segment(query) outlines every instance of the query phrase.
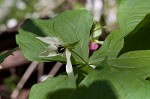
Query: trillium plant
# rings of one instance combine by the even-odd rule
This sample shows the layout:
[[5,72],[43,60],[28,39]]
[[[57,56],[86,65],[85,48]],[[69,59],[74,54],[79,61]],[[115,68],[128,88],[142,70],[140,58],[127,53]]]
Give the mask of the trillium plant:
[[[150,99],[150,38],[150,0],[144,0],[146,1],[138,0],[118,0],[118,12],[117,16],[118,28],[110,33],[101,46],[101,47],[93,45],[90,45],[91,42],[90,37],[90,33],[93,23],[93,18],[89,12],[85,10],[68,10],[51,19],[44,20],[38,19],[27,19],[22,25],[19,30],[19,34],[17,34],[16,39],[18,45],[24,56],[29,60],[33,61],[46,62],[50,62],[57,61],[65,64],[66,72],[62,73],[55,77],[50,77],[44,81],[40,83],[36,84],[32,87],[30,92],[29,99]],[[92,55],[89,55],[89,46],[93,46],[95,50]]]

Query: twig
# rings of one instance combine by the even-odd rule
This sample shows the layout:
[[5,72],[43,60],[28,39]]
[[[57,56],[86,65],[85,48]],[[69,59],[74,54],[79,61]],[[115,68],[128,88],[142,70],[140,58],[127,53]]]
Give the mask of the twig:
[[32,62],[29,66],[27,70],[26,71],[17,85],[17,86],[14,91],[13,91],[11,95],[11,99],[16,99],[20,91],[24,85],[25,83],[28,79],[32,73],[39,63],[37,62]]
[[44,68],[44,63],[42,62],[38,64],[38,76],[37,80],[39,81],[36,82],[40,82],[40,78],[43,74]]
[[57,62],[53,67],[51,71],[50,71],[48,75],[51,77],[54,77],[60,68],[61,68],[62,64],[63,63]]

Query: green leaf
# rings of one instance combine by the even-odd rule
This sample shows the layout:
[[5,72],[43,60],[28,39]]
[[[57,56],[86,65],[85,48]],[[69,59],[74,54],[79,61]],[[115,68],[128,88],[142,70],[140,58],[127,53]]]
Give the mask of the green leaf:
[[143,0],[145,1],[139,0],[121,0],[118,10],[118,22],[121,30],[124,35],[125,35],[131,32],[139,23],[140,22],[143,20],[146,15],[150,13],[150,8],[149,3],[150,5],[150,0]]
[[126,52],[138,50],[149,50],[150,48],[150,14],[148,14],[135,28],[131,33],[126,36],[125,35],[124,42],[124,46],[120,52],[119,55],[120,55]]
[[136,74],[140,77],[144,79],[146,79],[149,75],[150,77],[150,64],[149,66],[150,62],[150,50],[146,50],[144,51],[134,51],[123,54],[117,58],[115,59],[111,59],[108,61],[110,65],[115,67],[116,68],[120,70],[125,70],[130,71]]
[[[97,66],[97,68],[87,75],[85,79],[81,82],[80,86],[83,86],[89,89],[82,91],[80,95],[81,99],[87,99],[83,97],[88,97],[85,95],[88,94],[89,98],[90,99],[149,99],[150,97],[150,83],[149,81],[144,79],[133,71],[132,70],[132,69],[133,68],[126,69],[125,65],[124,66],[120,66],[121,63],[122,64],[124,64],[127,62],[132,66],[130,62],[132,62],[131,61],[130,57],[127,61],[127,58],[126,61],[120,61],[120,62],[117,66],[115,61],[114,64],[107,63],[108,60],[105,59],[101,64]],[[90,89],[90,88],[89,87],[92,85],[96,87],[94,89],[94,87]],[[145,62],[148,62],[150,60],[145,60]],[[143,71],[144,70],[141,70],[141,75]],[[136,64],[134,64],[134,67],[136,67]],[[141,67],[146,67],[142,65],[141,65]],[[97,84],[93,82],[98,82]],[[119,69],[118,67],[119,65],[120,67]],[[131,71],[129,70],[130,69],[131,69]],[[127,54],[126,56],[128,56]],[[137,59],[136,61],[138,61]],[[102,82],[104,83],[101,83]],[[103,86],[104,85],[106,86]],[[93,96],[94,95],[96,96]]]
[[[49,78],[45,81],[35,85],[32,87],[30,92],[29,99],[72,99],[72,95],[76,89],[76,84],[69,79],[67,75],[60,75],[60,76],[52,78]],[[93,70],[94,69],[89,66],[78,66],[74,68],[75,73],[77,78],[76,83],[77,81],[77,85],[84,79],[87,74]]]
[[95,51],[91,57],[90,56],[89,63],[92,64],[98,64],[102,61],[103,61],[106,56],[108,56],[108,58],[116,58],[121,49],[122,49],[123,45],[123,39],[121,38],[122,36],[121,32],[119,31],[121,30],[116,30],[114,31],[108,35],[108,36],[105,40],[103,45],[101,46],[99,50]]
[[77,77],[76,82],[77,85],[79,85],[82,80],[89,74],[87,73],[89,73],[94,69],[90,66],[84,66],[81,65],[74,67],[74,72]]
[[[35,38],[40,36],[43,37],[48,37],[48,36],[52,37],[56,37],[60,39],[65,44],[70,44],[79,41],[79,43],[75,46],[74,51],[80,55],[83,59],[87,61],[88,59],[89,54],[89,50],[88,46],[89,42],[90,31],[93,22],[91,14],[85,10],[74,10],[72,11],[66,11],[52,19],[46,20],[34,19],[30,19],[26,20],[22,26],[19,30],[19,33],[16,37],[17,42],[21,50],[27,59],[34,61],[65,61],[65,57],[59,56],[48,58],[39,57],[39,55],[42,51],[46,50],[44,49],[49,45],[44,44]],[[83,61],[79,59],[78,58],[77,56],[73,55],[74,59],[78,62],[83,63]]]
[[69,79],[67,75],[65,76],[59,76],[55,78],[49,78],[45,81],[41,83],[37,84],[33,86],[30,92],[29,99],[68,99],[68,97],[74,90],[76,86],[75,83],[74,83]]
[[[116,96],[115,92],[114,94],[114,89],[112,85],[108,80],[102,79],[102,80],[98,78],[103,78],[103,75],[104,77],[103,72],[104,74],[107,69],[103,70],[105,71],[97,70],[98,69],[91,71],[79,85],[72,95],[73,96],[69,99],[117,99]],[[101,64],[102,68],[99,69],[104,69],[104,67],[102,67],[107,65],[105,61],[107,60],[103,60]]]
[[14,49],[7,51],[9,52],[4,53],[0,53],[0,63],[2,63],[6,57],[10,56],[8,55],[12,55],[12,54],[16,49],[15,47]]

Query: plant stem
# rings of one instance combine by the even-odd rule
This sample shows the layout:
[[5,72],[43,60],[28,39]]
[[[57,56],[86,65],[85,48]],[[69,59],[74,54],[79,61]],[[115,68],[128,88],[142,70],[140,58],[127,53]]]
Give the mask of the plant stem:
[[71,50],[72,53],[76,55],[79,59],[81,59],[84,63],[85,64],[87,65],[88,64],[82,57],[78,55],[75,51]]

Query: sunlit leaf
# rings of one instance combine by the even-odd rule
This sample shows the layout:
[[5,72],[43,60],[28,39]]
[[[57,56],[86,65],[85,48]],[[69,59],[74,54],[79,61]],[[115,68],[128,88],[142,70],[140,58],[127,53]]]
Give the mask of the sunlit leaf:
[[150,13],[150,8],[149,3],[150,5],[150,0],[143,0],[145,1],[139,0],[121,0],[120,3],[118,10],[118,22],[121,30],[124,35],[129,34],[136,26],[137,25],[143,20],[146,15]]
[[[48,45],[45,44],[36,39],[36,37],[56,37],[60,39],[64,44],[70,44],[75,42],[79,42],[78,43],[73,50],[80,55],[83,59],[87,61],[89,56],[89,50],[88,45],[89,43],[90,29],[92,25],[93,21],[91,16],[90,13],[85,10],[75,10],[73,11],[66,11],[52,19],[46,20],[34,19],[30,19],[26,20],[19,30],[19,33],[16,38],[17,40],[17,42],[21,50],[27,59],[34,61],[65,61],[65,58],[61,56],[58,56],[50,58],[43,58],[39,57],[39,53],[40,53],[45,50],[45,49]],[[76,55],[73,54],[74,58],[76,61],[77,62],[83,63],[83,61],[79,59]]]
[[131,51],[140,50],[150,50],[150,14],[148,14],[135,28],[131,33],[126,36],[125,35],[124,42],[124,46],[120,52],[119,55],[120,55],[127,52]]

